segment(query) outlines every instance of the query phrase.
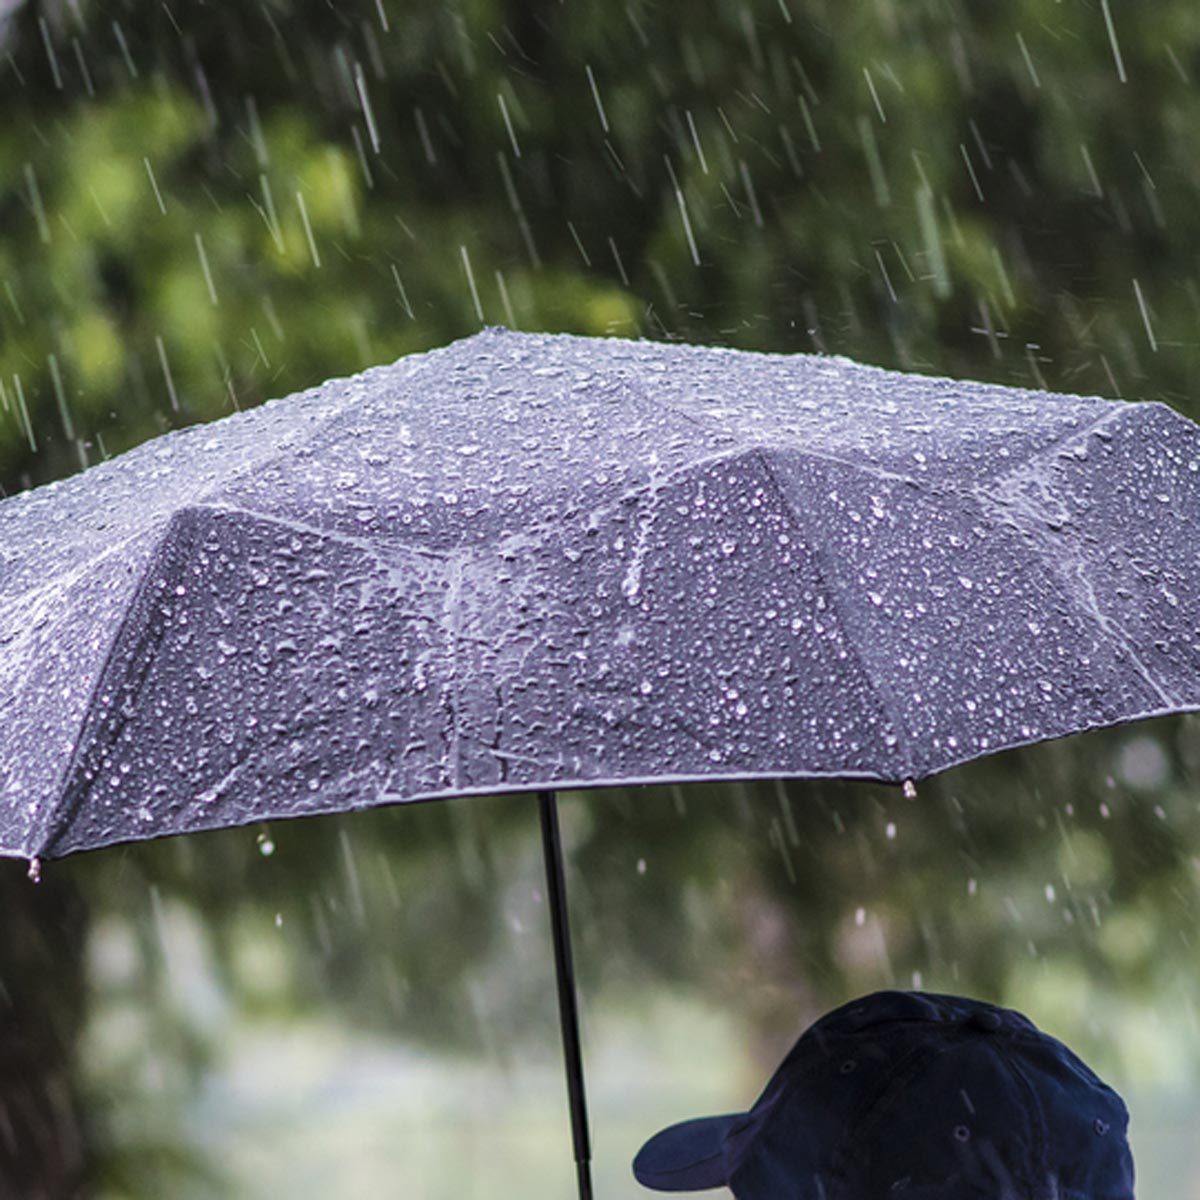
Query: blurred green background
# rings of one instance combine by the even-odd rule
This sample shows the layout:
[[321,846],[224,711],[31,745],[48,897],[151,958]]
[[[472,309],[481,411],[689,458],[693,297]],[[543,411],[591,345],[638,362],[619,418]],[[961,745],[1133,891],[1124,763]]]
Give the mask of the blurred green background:
[[[952,0],[629,0],[266,0],[252,4],[0,0],[0,488],[8,493],[71,473],[146,438],[471,333],[484,324],[846,355],[885,366],[1117,397],[1163,399],[1193,417],[1200,309],[1200,12],[1190,0],[1019,0],[1000,6]],[[572,1179],[534,804],[511,796],[180,839],[53,863],[36,890],[15,863],[0,872],[0,1195],[39,1197],[566,1196]],[[804,1023],[854,993],[891,984],[961,991],[1016,1005],[1074,1046],[1130,1098],[1143,1196],[1190,1200],[1200,1193],[1200,983],[1195,924],[1200,888],[1200,722],[1188,717],[1022,750],[948,773],[910,801],[887,789],[813,783],[589,794],[563,801],[601,1197],[637,1196],[627,1163],[643,1138],[669,1120],[748,1104]]]

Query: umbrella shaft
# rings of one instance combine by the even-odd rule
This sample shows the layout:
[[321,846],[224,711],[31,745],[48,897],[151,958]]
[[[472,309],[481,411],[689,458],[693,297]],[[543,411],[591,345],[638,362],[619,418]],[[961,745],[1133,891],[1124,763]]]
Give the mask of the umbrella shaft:
[[562,854],[555,793],[551,791],[538,792],[538,797],[553,937],[559,1010],[570,1109],[573,1143],[580,1200],[592,1200],[593,1195],[590,1170],[591,1155],[573,966]]

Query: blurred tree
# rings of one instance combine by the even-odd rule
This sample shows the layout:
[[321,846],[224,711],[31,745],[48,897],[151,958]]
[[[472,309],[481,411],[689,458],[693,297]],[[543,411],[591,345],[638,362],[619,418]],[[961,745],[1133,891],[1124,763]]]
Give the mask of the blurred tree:
[[0,952],[0,1148],[0,1195],[33,1200],[55,1200],[75,1193],[85,1175],[87,1143],[86,1123],[75,1066],[75,1045],[86,999],[82,958],[79,951],[83,912],[77,892],[66,880],[33,892],[21,864],[0,860],[0,912],[4,913]]
[[215,16],[192,6],[49,2],[19,5],[4,27],[0,87],[8,119],[0,136],[0,481],[10,488],[72,469],[157,432],[502,321],[523,327],[680,337],[762,348],[825,349],[877,362],[1064,388],[1162,396],[1187,407],[1194,360],[1196,172],[1180,136],[1200,115],[1191,79],[1199,38],[1186,0],[1107,18],[1097,4],[1029,0],[1000,12],[945,1],[864,7],[809,0],[706,0],[682,30],[672,7],[638,0],[617,12],[600,5],[326,3],[279,0]]
[[[11,491],[60,476],[159,433],[472,332],[482,323],[838,353],[886,365],[1078,391],[1165,398],[1193,415],[1199,175],[1185,135],[1199,120],[1200,28],[1189,0],[1131,8],[1084,0],[984,6],[949,0],[850,5],[824,0],[703,0],[690,6],[469,0],[266,0],[256,6],[33,0],[0,6],[0,489]],[[925,788],[917,807],[885,790],[814,785],[591,795],[568,811],[581,884],[575,910],[586,982],[614,988],[644,972],[705,981],[718,997],[744,996],[751,977],[762,1028],[795,1024],[792,998],[915,978],[1015,1001],[1035,989],[1065,1013],[1101,978],[1131,998],[1179,985],[1178,939],[1196,904],[1195,726],[1175,721],[1137,735],[1158,748],[1163,767],[1141,791],[1121,773],[1131,734],[1074,742],[978,764]],[[202,1068],[209,1033],[171,1000],[168,935],[177,905],[198,910],[229,989],[269,1008],[332,999],[363,1021],[469,1045],[487,1037],[494,1005],[509,1027],[550,1027],[543,981],[495,962],[497,934],[538,877],[529,806],[500,801],[274,829],[268,858],[245,833],[111,853],[70,869],[91,906],[92,937],[128,938],[130,970],[93,999],[139,1007],[176,1048],[182,1076],[147,1092],[162,1103]],[[27,1043],[0,1049],[1,1114],[21,1110],[32,1090],[73,1113],[68,1069],[82,1012],[82,916],[46,917],[42,894],[5,875],[0,971]],[[63,1137],[19,1194],[68,1194],[78,1129],[44,1110],[28,1120]],[[150,1035],[107,1039],[111,1087],[126,1086]],[[729,898],[717,923],[693,922],[699,893]],[[107,1186],[163,1195],[166,1184],[131,1184],[110,1158]],[[110,1146],[120,1131],[83,1128]],[[130,894],[154,900],[131,915]]]

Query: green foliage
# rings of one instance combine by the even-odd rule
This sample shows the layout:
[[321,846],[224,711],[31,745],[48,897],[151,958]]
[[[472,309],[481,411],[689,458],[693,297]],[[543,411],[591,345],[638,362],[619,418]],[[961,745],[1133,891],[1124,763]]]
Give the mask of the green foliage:
[[1097,5],[1036,0],[999,9],[937,1],[902,6],[708,0],[683,23],[669,4],[527,6],[514,3],[336,5],[281,1],[220,14],[98,4],[25,4],[8,23],[0,86],[8,119],[0,138],[0,481],[9,488],[64,472],[158,432],[467,333],[484,320],[538,328],[680,337],[772,349],[825,349],[877,362],[1068,389],[1164,396],[1187,408],[1194,364],[1196,170],[1184,147],[1199,105],[1190,82],[1200,36],[1184,0],[1116,13],[1114,46]]

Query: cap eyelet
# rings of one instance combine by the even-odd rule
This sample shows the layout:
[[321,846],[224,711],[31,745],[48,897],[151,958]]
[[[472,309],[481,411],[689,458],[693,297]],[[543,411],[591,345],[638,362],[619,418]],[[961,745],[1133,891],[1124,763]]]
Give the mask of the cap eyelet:
[[1107,1122],[1100,1118],[1096,1118],[1093,1123],[1094,1132],[1101,1137],[1106,1134],[1110,1127]]
[[955,1127],[953,1132],[956,1140],[960,1142],[967,1142],[971,1136],[969,1128],[961,1124]]
[[840,1074],[847,1075],[853,1072],[856,1068],[856,1061],[853,1059],[845,1059],[840,1065]]

